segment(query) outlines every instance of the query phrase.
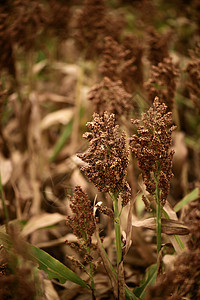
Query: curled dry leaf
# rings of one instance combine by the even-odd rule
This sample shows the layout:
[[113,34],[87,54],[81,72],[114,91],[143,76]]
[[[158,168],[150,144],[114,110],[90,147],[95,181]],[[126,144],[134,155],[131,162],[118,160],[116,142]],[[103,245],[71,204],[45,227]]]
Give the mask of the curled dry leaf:
[[[185,235],[189,234],[189,230],[187,226],[180,222],[175,220],[173,220],[163,219],[162,217],[161,221],[162,223],[161,232],[164,233],[168,235]],[[132,222],[132,226],[139,227],[143,227],[151,230],[155,230],[156,232],[156,219],[152,218],[148,218],[150,219],[141,220]]]
[[[187,248],[187,237],[185,236],[180,236],[174,237],[176,236],[169,235],[170,242],[171,242],[174,248],[179,255],[182,251],[182,250]],[[167,201],[164,207],[164,213],[168,215],[166,216],[172,220],[178,221],[178,217],[177,217],[176,213],[169,203],[168,201]],[[181,249],[180,246],[177,241],[177,237],[179,240],[182,245]]]
[[73,115],[73,109],[71,108],[67,109],[65,109],[59,110],[55,112],[49,114],[45,117],[43,119],[40,124],[40,128],[43,130],[48,129],[49,127],[58,123],[65,125],[70,121]]
[[22,235],[25,236],[26,236],[39,229],[48,226],[50,226],[64,220],[66,220],[66,218],[65,216],[58,213],[48,214],[50,213],[44,213],[40,215],[33,216],[24,227],[22,231]]
[[72,97],[69,97],[65,96],[50,92],[46,91],[47,92],[41,93],[38,94],[38,98],[39,102],[51,101],[57,103],[62,103],[69,104],[73,105],[74,103],[71,98]]
[[6,159],[1,156],[0,159],[0,169],[1,179],[2,185],[5,185],[9,180],[11,176],[13,168],[12,165],[11,161],[8,159]]
[[33,74],[37,75],[39,73],[47,66],[47,60],[45,60],[47,59],[43,60],[37,63],[33,66]]
[[55,289],[54,288],[54,287],[50,280],[46,279],[45,278],[43,282],[44,284],[44,288],[45,298],[48,300],[58,300],[60,299]]
[[180,176],[181,173],[184,165],[186,163],[186,159],[188,154],[188,150],[185,143],[184,138],[184,133],[182,132],[174,132],[173,137],[173,141],[174,143],[173,148],[175,152],[173,159],[173,172],[175,175],[176,176]]
[[129,201],[128,214],[127,222],[126,235],[126,246],[125,251],[123,256],[125,257],[128,252],[129,249],[132,243],[131,237],[132,235],[132,215],[133,205],[135,201],[138,194],[138,192],[136,196],[136,197],[131,199],[130,203]]
[[61,62],[56,62],[52,64],[52,66],[54,69],[59,71],[63,73],[63,74],[72,75],[76,77],[77,77],[79,72],[80,72],[80,69],[78,65],[74,64],[68,64]]
[[109,262],[102,244],[100,239],[98,229],[96,231],[97,246],[99,254],[100,255],[103,262],[104,267],[109,277],[113,290],[115,296],[117,299],[118,293],[118,288],[117,280],[111,268],[111,266]]
[[70,233],[57,239],[52,240],[43,242],[36,243],[35,246],[37,246],[39,248],[45,248],[54,247],[65,243],[66,241],[66,240],[74,243],[77,242],[77,237],[73,234]]

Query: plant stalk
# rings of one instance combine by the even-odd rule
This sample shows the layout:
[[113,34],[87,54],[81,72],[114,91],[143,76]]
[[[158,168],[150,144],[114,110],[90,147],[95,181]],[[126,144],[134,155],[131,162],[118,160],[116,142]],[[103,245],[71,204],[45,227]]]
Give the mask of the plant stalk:
[[122,253],[121,236],[120,223],[120,219],[118,205],[118,199],[116,194],[113,194],[113,198],[114,202],[113,201],[114,211],[114,222],[115,232],[116,240],[117,258],[117,266],[118,266],[122,259]]
[[157,178],[155,179],[156,183],[156,223],[157,239],[157,254],[158,254],[161,248],[161,217],[162,213],[161,209],[162,209],[160,202],[160,190],[158,186],[158,180]]
[[2,202],[3,209],[5,218],[5,221],[6,233],[8,233],[8,227],[9,219],[8,212],[6,206],[4,197],[3,192],[3,187],[1,179],[1,173],[0,176],[0,195]]
[[161,248],[161,223],[162,209],[160,201],[160,190],[158,186],[158,180],[156,177],[156,225],[157,243],[157,277],[158,275],[160,262],[159,264],[159,255]]
[[[93,274],[93,266],[91,262],[89,264],[89,273],[91,285],[92,297],[93,300],[95,300],[96,299],[95,294],[95,288]],[[83,234],[83,237],[86,242],[87,240],[87,235],[86,230]],[[88,246],[87,249],[88,254],[90,254],[90,249]]]
[[91,263],[89,263],[90,273],[91,288],[92,294],[92,299],[95,300],[96,299],[95,294],[95,289],[93,275],[93,267]]
[[[92,298],[94,300],[96,299],[95,294],[95,288],[93,274],[93,267],[92,263],[89,263],[89,268],[90,272],[89,270],[91,284]],[[88,252],[90,255],[90,249],[88,246]]]

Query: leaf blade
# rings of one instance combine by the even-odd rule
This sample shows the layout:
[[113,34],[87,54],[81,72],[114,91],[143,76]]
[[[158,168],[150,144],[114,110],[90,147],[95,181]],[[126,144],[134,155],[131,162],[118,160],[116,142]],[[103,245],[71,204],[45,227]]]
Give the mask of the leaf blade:
[[198,199],[200,193],[199,192],[199,188],[195,188],[193,191],[188,194],[180,201],[175,205],[174,210],[176,212],[178,212],[182,207],[191,202],[197,199]]
[[35,246],[31,245],[29,245],[32,251],[31,255],[33,260],[37,259],[36,260],[39,265],[39,269],[41,269],[45,271],[48,275],[49,279],[56,278],[62,283],[64,283],[68,280],[77,284],[83,287],[89,288],[89,286],[76,274],[59,261],[58,260],[54,258],[46,252]]
[[[49,278],[50,279],[55,278],[59,280],[62,284],[66,282],[66,281],[70,281],[79,285],[83,287],[85,287],[89,289],[89,287],[80,277],[67,267],[59,261],[46,252],[39,248],[35,246],[28,243],[26,243],[27,246],[30,251],[28,251],[27,255],[28,259],[38,264],[38,268],[46,272]],[[12,251],[13,245],[11,240],[8,234],[1,232],[0,233],[0,241],[8,252]]]
[[147,269],[144,280],[142,282],[141,286],[137,288],[134,290],[134,294],[141,299],[143,299],[146,293],[148,287],[153,284],[155,283],[157,274],[157,264],[153,264]]

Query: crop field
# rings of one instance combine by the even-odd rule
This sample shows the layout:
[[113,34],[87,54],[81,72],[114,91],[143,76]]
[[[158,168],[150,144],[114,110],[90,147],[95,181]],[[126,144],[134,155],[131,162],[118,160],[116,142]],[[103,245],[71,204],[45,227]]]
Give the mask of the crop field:
[[104,300],[108,299],[159,300],[200,300],[200,2],[196,0],[187,1],[181,0],[25,0],[0,0],[0,300]]

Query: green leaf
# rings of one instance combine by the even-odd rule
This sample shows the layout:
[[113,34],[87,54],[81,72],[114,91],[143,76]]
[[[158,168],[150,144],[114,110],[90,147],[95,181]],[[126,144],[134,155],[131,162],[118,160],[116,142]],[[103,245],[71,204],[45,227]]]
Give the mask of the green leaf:
[[77,275],[63,264],[44,251],[37,247],[32,245],[29,245],[32,251],[31,252],[30,257],[39,264],[39,269],[43,270],[44,271],[48,274],[49,279],[56,278],[63,284],[64,283],[68,280],[77,284],[83,287],[89,288],[89,286]]
[[54,161],[54,160],[60,152],[64,146],[71,134],[72,130],[73,122],[73,118],[72,121],[71,119],[67,125],[66,125],[59,138],[55,146],[53,153],[50,158],[50,162]]
[[139,287],[134,290],[134,294],[141,299],[143,299],[146,293],[148,287],[153,284],[155,283],[157,274],[157,264],[153,264],[155,265],[152,265],[147,269],[144,280],[141,282],[141,286]]
[[[50,162],[53,162],[65,145],[68,139],[71,135],[73,127],[73,123],[74,119],[72,118],[69,122],[64,128],[55,146],[53,153],[50,158]],[[79,113],[79,118],[81,119],[84,113],[84,109],[82,106]]]
[[139,298],[129,290],[127,286],[125,286],[125,299],[128,300],[139,300]]
[[176,212],[177,212],[184,206],[190,202],[195,200],[199,198],[199,190],[200,189],[196,188],[194,190],[187,195],[180,201],[175,205],[174,210]]
[[[29,250],[27,254],[29,259],[30,260],[39,265],[39,269],[45,271],[50,279],[55,278],[59,280],[62,284],[66,282],[67,280],[89,289],[89,286],[77,275],[63,264],[44,251],[39,248],[28,243],[26,243],[26,246],[28,246]],[[9,252],[11,252],[13,247],[12,241],[9,236],[9,235],[2,232],[0,232],[0,241],[4,246],[5,249]]]
[[[116,279],[117,281],[117,274],[112,265],[111,261],[110,261],[108,256],[104,248],[100,238],[99,235],[98,231],[96,235],[97,239],[97,246],[100,252],[101,257],[103,261],[105,269],[106,269],[107,273],[110,273],[110,276],[108,277],[112,278],[112,272],[114,275],[113,282],[114,284]],[[128,300],[138,300],[138,298],[130,291],[126,285],[125,286],[125,299]]]

